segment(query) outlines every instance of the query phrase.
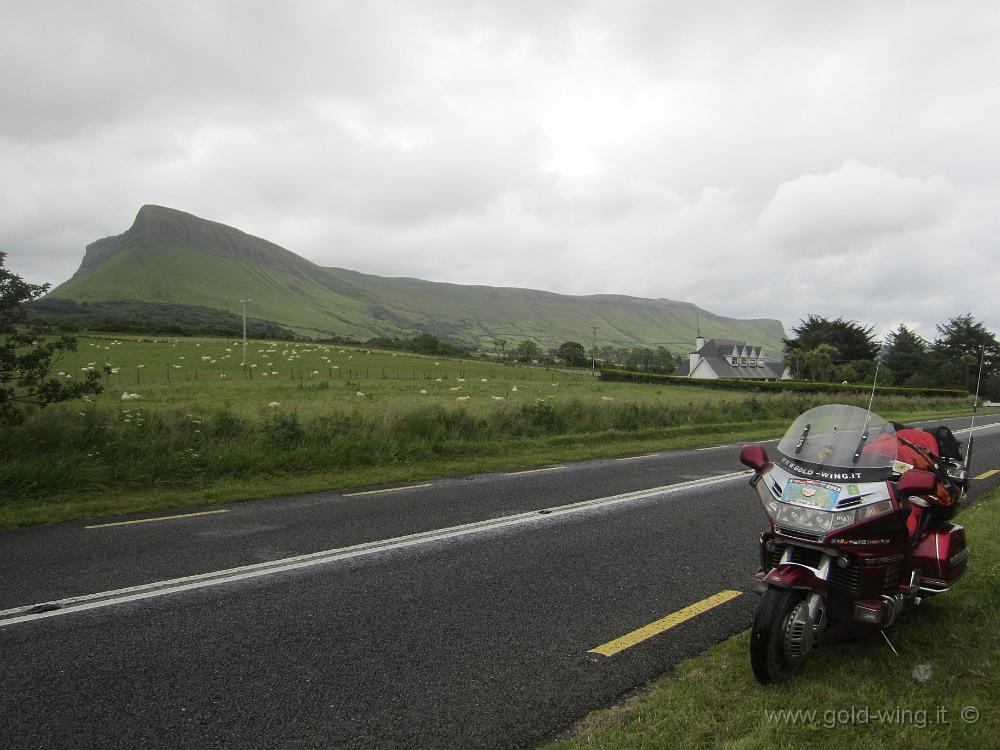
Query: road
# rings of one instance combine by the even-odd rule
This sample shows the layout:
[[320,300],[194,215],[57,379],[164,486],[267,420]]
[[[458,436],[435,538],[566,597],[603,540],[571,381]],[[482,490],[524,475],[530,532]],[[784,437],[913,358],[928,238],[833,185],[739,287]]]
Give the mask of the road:
[[[609,704],[684,659],[749,626],[755,602],[747,584],[757,564],[755,539],[766,523],[733,445],[667,452],[627,459],[588,461],[529,472],[485,475],[357,492],[326,493],[137,517],[0,532],[0,747],[527,747],[558,734],[593,709]],[[1000,467],[1000,416],[989,415],[976,437],[975,474]],[[1000,483],[999,472],[973,482],[976,495]],[[624,642],[615,640],[658,622]],[[965,420],[947,420],[957,430]]]

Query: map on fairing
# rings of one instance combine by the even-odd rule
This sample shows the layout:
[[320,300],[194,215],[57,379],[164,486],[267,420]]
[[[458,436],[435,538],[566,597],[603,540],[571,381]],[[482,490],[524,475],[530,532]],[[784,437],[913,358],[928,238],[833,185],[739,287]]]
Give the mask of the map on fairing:
[[833,509],[837,502],[841,491],[840,485],[826,483],[814,480],[790,478],[783,487],[781,501],[819,509]]

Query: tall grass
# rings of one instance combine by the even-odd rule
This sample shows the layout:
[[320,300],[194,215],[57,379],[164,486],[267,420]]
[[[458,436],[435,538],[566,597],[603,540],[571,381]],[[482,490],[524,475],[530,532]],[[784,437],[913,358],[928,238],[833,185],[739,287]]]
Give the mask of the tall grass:
[[[691,397],[690,401],[597,401],[578,397],[518,404],[504,403],[479,413],[463,406],[404,402],[376,408],[369,404],[325,411],[280,409],[246,415],[223,407],[201,412],[175,407],[146,408],[127,404],[98,403],[82,410],[67,406],[33,413],[24,424],[0,433],[0,504],[59,496],[171,488],[200,489],[222,480],[264,476],[290,476],[369,466],[415,464],[428,461],[514,451],[529,443],[534,445],[587,439],[610,441],[625,437],[717,432],[728,426],[745,430],[786,424],[807,409],[828,401],[830,397],[796,394],[761,394],[724,401]],[[896,416],[954,409],[954,399],[884,398],[879,411]]]

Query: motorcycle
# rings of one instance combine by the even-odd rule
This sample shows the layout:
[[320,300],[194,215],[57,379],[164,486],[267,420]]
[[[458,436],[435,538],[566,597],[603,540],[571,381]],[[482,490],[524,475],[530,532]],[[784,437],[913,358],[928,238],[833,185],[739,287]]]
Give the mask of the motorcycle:
[[[897,426],[868,410],[846,405],[825,405],[807,411],[796,419],[777,446],[777,460],[771,460],[763,447],[751,444],[742,448],[740,461],[755,471],[751,481],[770,524],[759,540],[760,567],[753,588],[761,597],[751,629],[750,656],[754,675],[762,684],[786,682],[801,670],[816,645],[859,636],[891,626],[901,612],[928,597],[944,593],[966,572],[968,553],[963,527],[949,521],[956,509],[966,502],[971,441],[964,459],[953,436],[947,450],[932,451],[897,435]],[[910,461],[919,449],[930,469],[915,468]],[[948,508],[939,503],[943,487],[953,501]]]

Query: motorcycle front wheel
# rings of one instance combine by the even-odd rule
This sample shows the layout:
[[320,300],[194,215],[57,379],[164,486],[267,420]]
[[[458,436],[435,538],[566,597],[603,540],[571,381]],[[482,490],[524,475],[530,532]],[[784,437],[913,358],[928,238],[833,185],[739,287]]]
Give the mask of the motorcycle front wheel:
[[756,678],[761,684],[780,683],[786,682],[803,667],[811,647],[812,627],[808,628],[808,640],[803,642],[802,616],[807,614],[805,591],[769,588],[762,597],[753,621],[750,640],[750,651],[751,665]]

